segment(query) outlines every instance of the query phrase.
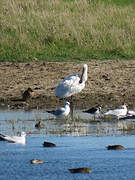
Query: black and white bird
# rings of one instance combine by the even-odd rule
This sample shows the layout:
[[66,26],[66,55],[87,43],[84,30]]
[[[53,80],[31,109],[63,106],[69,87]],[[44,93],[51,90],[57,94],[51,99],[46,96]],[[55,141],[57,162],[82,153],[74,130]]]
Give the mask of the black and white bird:
[[86,110],[82,112],[94,115],[94,119],[95,121],[95,116],[100,114],[101,113],[101,109],[102,107],[100,105],[99,107],[95,108],[97,107],[93,107],[87,110]]
[[2,140],[7,141],[11,143],[24,144],[26,143],[26,134],[27,133],[23,132],[22,131],[21,136],[10,136],[2,134],[0,134],[0,140]]
[[84,63],[83,68],[82,74],[71,74],[65,78],[56,86],[55,91],[55,95],[60,98],[64,98],[71,97],[71,115],[73,119],[73,106],[72,97],[74,94],[78,94],[79,93],[83,90],[85,86],[85,82],[87,81],[87,76],[88,78],[87,74],[88,68],[87,64],[85,64]]
[[70,111],[70,103],[68,102],[67,101],[64,105],[64,107],[60,107],[57,109],[56,110],[48,111],[47,112],[57,117],[58,118],[62,119],[63,118],[69,115]]
[[117,117],[117,119],[121,119],[119,118],[126,116],[128,111],[127,108],[126,104],[123,105],[122,104],[119,108],[112,110],[110,110],[102,114],[107,115],[111,115]]

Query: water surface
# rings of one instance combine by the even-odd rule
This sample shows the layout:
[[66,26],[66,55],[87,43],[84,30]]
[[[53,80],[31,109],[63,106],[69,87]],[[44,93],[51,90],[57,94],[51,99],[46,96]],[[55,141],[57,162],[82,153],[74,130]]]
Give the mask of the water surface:
[[[2,141],[0,143],[0,180],[5,180],[9,179],[20,180],[24,179],[27,180],[46,180],[54,180],[58,179],[67,180],[91,179],[98,180],[105,179],[103,180],[125,179],[134,180],[135,155],[135,149],[134,120],[120,121],[113,120],[108,122],[104,119],[97,118],[97,122],[93,122],[91,117],[89,115],[83,114],[77,111],[75,120],[73,123],[70,119],[64,120],[58,120],[44,112],[38,111],[27,112],[21,111],[2,110],[0,113],[0,131],[6,134],[16,134],[23,130],[29,134],[26,138],[26,145],[20,145],[9,143]],[[73,168],[78,168],[81,167],[87,167],[93,170],[93,172],[89,174],[71,174],[68,169]],[[115,150],[107,151],[106,146],[113,144],[120,144],[124,146],[125,150],[113,151]],[[49,141],[56,144],[56,148],[44,148],[42,145],[44,141]],[[46,163],[38,165],[30,163],[30,159],[41,159]],[[40,120],[45,125],[45,129],[36,129],[35,124]]]

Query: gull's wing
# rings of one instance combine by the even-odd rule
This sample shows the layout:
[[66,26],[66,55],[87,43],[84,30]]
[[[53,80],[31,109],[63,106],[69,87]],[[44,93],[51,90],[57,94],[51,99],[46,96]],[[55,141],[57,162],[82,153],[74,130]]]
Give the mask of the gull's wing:
[[113,109],[115,110],[110,110],[104,113],[106,115],[111,115],[120,116],[118,115],[123,114],[123,109]]
[[91,113],[95,113],[98,109],[93,107],[89,109],[82,112]]
[[0,138],[6,141],[13,143],[20,143],[25,144],[25,137],[19,136],[11,136],[0,134]]
[[64,113],[65,112],[65,108],[61,107],[57,109],[54,113],[54,115],[58,116]]
[[0,140],[5,140],[5,135],[1,134],[0,135]]
[[14,139],[11,137],[7,135],[0,134],[0,138],[7,141],[12,142],[14,142]]

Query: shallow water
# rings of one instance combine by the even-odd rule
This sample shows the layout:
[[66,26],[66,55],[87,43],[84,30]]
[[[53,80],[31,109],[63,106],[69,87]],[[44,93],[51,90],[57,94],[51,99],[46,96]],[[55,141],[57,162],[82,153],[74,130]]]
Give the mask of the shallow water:
[[[124,120],[118,121],[115,119],[107,120],[102,117],[96,117],[96,121],[93,120],[93,116],[86,113],[82,113],[82,111],[76,110],[75,113],[73,122],[70,118],[63,120],[56,119],[54,116],[42,111],[34,110],[30,112],[25,111],[21,110],[14,111],[9,109],[10,110],[4,109],[6,110],[0,110],[0,131],[1,133],[13,135],[11,134],[16,134],[19,132],[24,131],[30,134],[55,135],[67,135],[71,136],[94,135],[98,136],[109,135],[116,135],[135,134],[135,119],[129,120]],[[41,129],[37,129],[35,128],[35,124],[40,121],[45,125],[45,128]]]
[[[53,180],[58,179],[64,179],[62,180],[71,179],[97,179],[101,180],[102,179],[106,180],[111,179],[129,179],[134,180],[135,155],[135,136],[102,136],[104,137],[89,136],[76,137],[74,136],[66,137],[62,137],[32,136],[27,136],[27,143],[25,146],[21,145],[11,144],[4,142],[0,142],[0,167],[1,171],[0,175],[0,179],[4,180],[11,179],[16,179],[20,180],[23,179],[27,180],[32,179],[32,180],[45,179]],[[93,172],[89,174],[71,174],[67,169],[73,168],[77,168],[80,167],[87,167],[93,170]],[[127,148],[122,151],[108,151],[105,147],[109,144],[121,144]],[[56,144],[56,148],[45,148],[41,146],[44,141],[50,141]],[[40,159],[47,163],[41,164],[31,164],[30,160],[34,158]]]
[[[102,122],[90,122],[93,117],[91,117],[86,114],[80,113],[80,111],[76,111],[75,116],[77,117],[73,123],[71,120],[58,120],[44,112],[38,111],[27,112],[21,111],[2,110],[0,113],[0,132],[7,134],[16,134],[22,130],[30,134],[26,138],[26,145],[21,145],[13,144],[1,141],[0,144],[0,180],[5,180],[9,179],[20,180],[24,179],[27,180],[40,180],[44,179],[51,180],[60,179],[64,180],[85,179],[103,180],[125,179],[129,179],[134,180],[135,155],[135,140],[134,130],[130,131],[128,129],[134,129],[134,120],[120,121],[112,120],[114,121],[105,121],[107,120],[96,118]],[[93,170],[93,172],[89,174],[71,174],[68,169],[73,168],[77,168],[80,167],[87,167]],[[107,151],[106,146],[113,144],[122,144],[126,149],[122,151]],[[44,141],[49,141],[56,144],[56,148],[44,148],[42,145]],[[45,124],[45,129],[36,129],[34,124],[40,120]],[[43,164],[31,164],[30,159],[42,159],[45,163]]]

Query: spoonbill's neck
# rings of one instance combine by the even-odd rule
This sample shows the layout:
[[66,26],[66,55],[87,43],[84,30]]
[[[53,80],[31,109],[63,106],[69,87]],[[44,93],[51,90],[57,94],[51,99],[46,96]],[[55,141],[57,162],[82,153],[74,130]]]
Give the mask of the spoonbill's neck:
[[88,67],[86,63],[85,65],[84,63],[83,68],[82,74],[80,79],[80,83],[84,83],[83,82],[87,81],[87,75]]

